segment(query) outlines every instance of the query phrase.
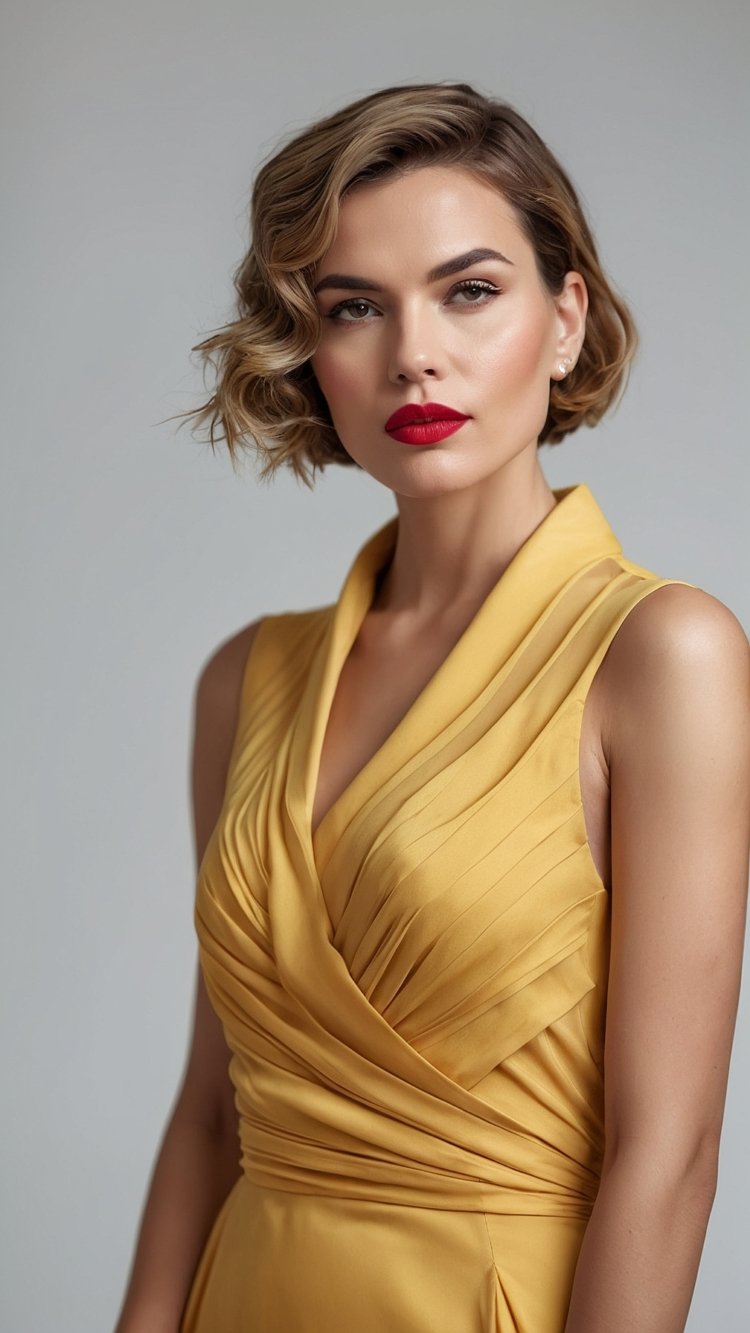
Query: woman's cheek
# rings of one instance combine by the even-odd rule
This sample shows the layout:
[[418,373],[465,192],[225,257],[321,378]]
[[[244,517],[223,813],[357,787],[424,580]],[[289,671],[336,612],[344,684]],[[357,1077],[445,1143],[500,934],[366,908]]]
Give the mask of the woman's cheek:
[[316,354],[310,362],[320,388],[332,412],[337,401],[346,400],[357,386],[356,365],[352,359],[330,355],[324,351]]
[[505,329],[500,337],[493,344],[482,349],[481,362],[485,374],[491,373],[499,388],[505,383],[530,383],[535,380],[546,351],[548,330],[540,324],[519,323],[516,327]]

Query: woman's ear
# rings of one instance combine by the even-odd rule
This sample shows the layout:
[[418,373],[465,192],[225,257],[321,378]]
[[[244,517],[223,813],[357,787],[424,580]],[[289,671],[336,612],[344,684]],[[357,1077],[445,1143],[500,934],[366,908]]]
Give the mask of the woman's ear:
[[576,271],[572,270],[566,273],[562,289],[553,299],[556,311],[557,337],[554,348],[554,364],[565,360],[573,366],[578,359],[585,335],[586,317],[588,309],[588,292],[584,278]]

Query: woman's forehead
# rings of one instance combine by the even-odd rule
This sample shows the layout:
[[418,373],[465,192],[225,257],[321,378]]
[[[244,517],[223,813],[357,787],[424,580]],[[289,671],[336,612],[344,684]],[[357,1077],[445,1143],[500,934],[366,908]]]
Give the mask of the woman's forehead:
[[424,268],[454,255],[480,249],[491,250],[515,263],[520,249],[529,247],[513,208],[499,189],[456,166],[424,166],[377,181],[358,182],[342,199],[334,241],[316,268],[320,275],[334,265],[349,263],[364,252],[383,265],[418,256]]

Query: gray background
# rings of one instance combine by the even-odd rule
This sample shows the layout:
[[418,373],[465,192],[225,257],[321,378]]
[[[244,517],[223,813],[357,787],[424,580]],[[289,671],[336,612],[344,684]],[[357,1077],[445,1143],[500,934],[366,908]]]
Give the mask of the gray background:
[[[358,546],[394,511],[392,495],[367,477],[332,468],[313,494],[286,476],[269,489],[162,418],[198,403],[202,381],[188,349],[230,314],[230,276],[247,240],[245,214],[253,170],[282,135],[380,85],[432,79],[466,79],[517,104],[557,152],[583,194],[606,265],[634,310],[643,341],[626,399],[607,422],[539,455],[551,486],[587,481],[630,557],[662,574],[694,582],[722,600],[750,628],[747,523],[747,175],[742,166],[747,128],[747,34],[741,4],[548,2],[326,4],[149,1],[21,4],[6,4],[2,176],[6,198],[2,340],[5,486],[2,530],[6,645],[3,930],[3,1325],[6,1329],[82,1333],[110,1328],[119,1307],[145,1185],[185,1057],[195,960],[188,764],[193,685],[201,664],[218,642],[259,614],[332,601]],[[747,1130],[750,1021],[743,987],[715,1201],[689,1324],[690,1333],[746,1329],[750,1302],[746,1239],[750,1231],[750,1165]]]

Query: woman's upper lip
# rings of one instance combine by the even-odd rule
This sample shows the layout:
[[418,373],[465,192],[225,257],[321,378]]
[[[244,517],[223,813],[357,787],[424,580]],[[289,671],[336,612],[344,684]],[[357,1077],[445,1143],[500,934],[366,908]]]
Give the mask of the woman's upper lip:
[[462,420],[467,419],[467,415],[442,404],[430,402],[418,404],[408,404],[400,408],[390,416],[385,425],[385,430],[393,430],[417,422],[423,422],[427,420]]

